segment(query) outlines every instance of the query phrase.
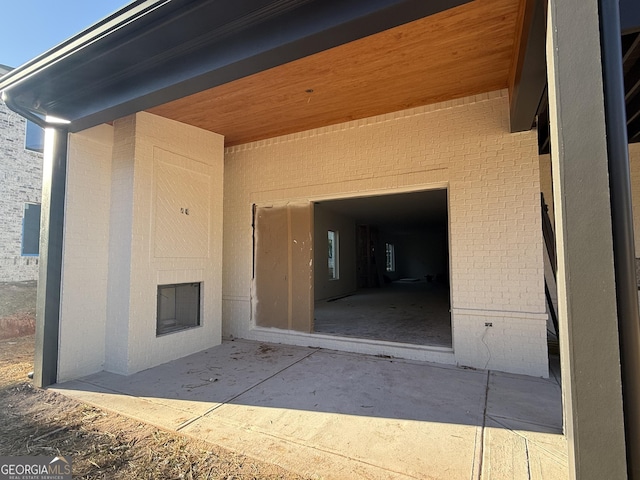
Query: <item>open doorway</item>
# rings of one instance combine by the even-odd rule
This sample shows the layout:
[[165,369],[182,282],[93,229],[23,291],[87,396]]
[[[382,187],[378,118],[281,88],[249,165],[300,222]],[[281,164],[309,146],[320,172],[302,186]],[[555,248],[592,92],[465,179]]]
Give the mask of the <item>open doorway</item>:
[[314,207],[314,314],[313,333],[431,346],[452,347],[450,307],[447,189],[427,191],[315,202]]

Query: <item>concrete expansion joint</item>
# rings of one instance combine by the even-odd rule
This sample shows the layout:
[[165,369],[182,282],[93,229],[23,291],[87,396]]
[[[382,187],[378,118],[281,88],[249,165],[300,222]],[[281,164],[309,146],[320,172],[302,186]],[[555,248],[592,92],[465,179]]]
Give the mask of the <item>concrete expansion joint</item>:
[[479,450],[477,457],[479,459],[478,470],[478,479],[481,479],[482,475],[483,467],[484,450],[485,438],[486,423],[488,403],[489,391],[489,385],[491,370],[487,370],[487,375],[485,389],[484,403],[482,423]]
[[[76,380],[77,382],[86,384],[91,386],[109,391],[110,393],[127,396],[131,397],[135,397],[134,396],[126,392],[115,389],[109,388],[99,384],[92,382],[88,381],[85,379],[79,379],[81,380]],[[51,385],[55,387],[57,385]],[[134,398],[138,398],[140,397],[136,397]]]
[[226,401],[214,406],[203,413],[184,422],[177,427],[175,431],[179,431],[221,407],[232,402],[239,397],[262,384],[266,382],[304,360],[310,357],[320,349],[313,349],[312,351],[298,360],[290,364],[244,390]]
[[[509,426],[507,422],[501,421],[501,419],[510,420],[514,420],[513,418],[496,415],[487,415],[486,417],[523,440],[524,444],[526,457],[528,476],[529,480],[531,477],[531,467],[529,451],[531,444],[535,445],[538,449],[543,451],[558,464],[561,465],[567,460],[562,457],[556,452],[551,449],[547,448],[544,444],[531,439]],[[520,423],[533,425],[534,426],[553,429],[555,426],[537,422],[527,422],[519,418]]]

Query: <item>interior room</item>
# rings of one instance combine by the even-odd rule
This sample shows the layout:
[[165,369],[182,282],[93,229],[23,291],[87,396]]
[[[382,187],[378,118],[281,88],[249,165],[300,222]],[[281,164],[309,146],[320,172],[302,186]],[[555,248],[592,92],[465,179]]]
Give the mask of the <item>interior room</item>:
[[436,189],[426,191],[323,201],[314,203],[314,333],[427,346],[452,347],[450,303],[447,189]]

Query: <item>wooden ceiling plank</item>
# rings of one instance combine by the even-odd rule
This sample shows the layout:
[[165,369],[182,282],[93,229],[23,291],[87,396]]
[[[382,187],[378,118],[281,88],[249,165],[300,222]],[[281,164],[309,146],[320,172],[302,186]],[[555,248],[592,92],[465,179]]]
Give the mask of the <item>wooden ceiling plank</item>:
[[223,134],[227,145],[239,144],[428,104],[508,87],[519,0],[476,0],[465,5],[338,47],[153,108],[149,112]]

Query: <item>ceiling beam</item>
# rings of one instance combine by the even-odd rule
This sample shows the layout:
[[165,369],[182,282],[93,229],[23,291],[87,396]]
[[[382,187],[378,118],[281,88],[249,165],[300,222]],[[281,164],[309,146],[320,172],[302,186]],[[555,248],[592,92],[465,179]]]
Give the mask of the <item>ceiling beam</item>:
[[544,3],[540,0],[521,0],[520,25],[517,33],[518,37],[510,74],[509,86],[510,108],[510,127],[512,132],[531,130],[546,86],[546,64],[545,55],[546,33],[546,15]]

